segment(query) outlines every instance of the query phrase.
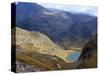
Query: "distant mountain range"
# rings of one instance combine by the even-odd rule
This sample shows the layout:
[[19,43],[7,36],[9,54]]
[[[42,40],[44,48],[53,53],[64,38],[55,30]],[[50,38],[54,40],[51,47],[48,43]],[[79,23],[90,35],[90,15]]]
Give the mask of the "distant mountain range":
[[[17,27],[31,31],[37,31],[42,33],[46,35],[51,38],[54,42],[65,47],[65,46],[69,46],[69,45],[73,46],[76,45],[74,46],[84,45],[84,43],[85,43],[92,37],[97,33],[97,17],[95,16],[91,16],[87,14],[81,13],[76,13],[72,14],[71,12],[67,12],[62,10],[54,9],[51,8],[49,9],[42,7],[42,6],[35,3],[18,3],[16,6],[16,23]],[[64,43],[65,42],[67,43]]]

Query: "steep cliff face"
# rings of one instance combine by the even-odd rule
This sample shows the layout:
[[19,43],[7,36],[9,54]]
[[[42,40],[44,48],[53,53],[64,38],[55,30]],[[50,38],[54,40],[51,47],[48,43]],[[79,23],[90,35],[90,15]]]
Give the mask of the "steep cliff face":
[[96,68],[97,66],[97,35],[91,39],[85,46],[83,49],[83,51],[80,57],[81,62],[79,66],[79,68]]

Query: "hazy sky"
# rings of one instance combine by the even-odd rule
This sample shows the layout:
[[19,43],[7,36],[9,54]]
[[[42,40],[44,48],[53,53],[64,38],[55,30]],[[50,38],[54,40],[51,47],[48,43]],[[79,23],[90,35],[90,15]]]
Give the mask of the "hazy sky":
[[79,6],[73,5],[75,6],[69,5],[61,5],[55,4],[57,5],[53,4],[47,4],[43,3],[45,4],[39,4],[47,8],[55,8],[67,11],[77,12],[86,13],[92,15],[96,15],[97,17],[97,7],[91,6]]

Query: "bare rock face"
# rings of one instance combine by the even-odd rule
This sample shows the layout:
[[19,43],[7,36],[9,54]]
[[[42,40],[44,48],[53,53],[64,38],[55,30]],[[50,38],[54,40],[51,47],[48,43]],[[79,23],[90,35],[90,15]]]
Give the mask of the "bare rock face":
[[97,66],[97,35],[89,41],[83,49],[82,55],[80,57],[81,62],[80,63],[79,68],[96,68]]

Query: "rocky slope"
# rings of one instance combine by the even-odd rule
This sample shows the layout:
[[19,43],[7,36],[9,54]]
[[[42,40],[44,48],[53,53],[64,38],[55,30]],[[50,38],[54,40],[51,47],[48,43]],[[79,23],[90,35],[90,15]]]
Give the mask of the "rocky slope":
[[73,52],[71,50],[69,51],[64,50],[52,42],[48,37],[43,34],[39,32],[32,31],[32,32],[18,28],[16,28],[16,42],[17,48],[19,48],[30,51],[38,52],[44,54],[54,55],[59,57],[66,61],[65,57],[67,57],[67,55],[71,52]]
[[[15,30],[16,28],[16,62],[17,60],[16,65],[16,72],[22,72],[39,71],[54,70],[60,70],[69,69],[73,69],[77,67],[77,63],[76,62],[74,63],[70,61],[69,61],[66,59],[70,54],[71,53],[76,51],[72,50],[64,50],[57,45],[52,42],[47,36],[39,32],[35,32],[33,31],[31,32],[17,27],[14,29],[11,30]],[[14,45],[12,42],[12,48],[15,48],[13,47]],[[13,33],[12,35],[14,35]]]

